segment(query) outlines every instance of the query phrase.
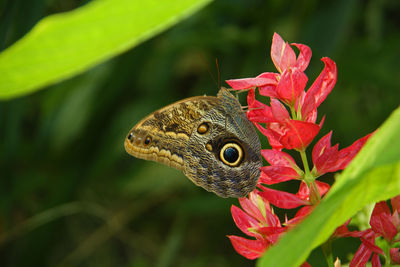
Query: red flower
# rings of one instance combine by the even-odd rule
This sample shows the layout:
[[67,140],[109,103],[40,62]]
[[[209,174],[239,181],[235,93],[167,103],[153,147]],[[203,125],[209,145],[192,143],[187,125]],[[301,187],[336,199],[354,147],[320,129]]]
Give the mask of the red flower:
[[280,76],[278,73],[266,72],[261,74],[254,78],[248,78],[236,79],[226,80],[226,82],[230,85],[232,89],[239,90],[243,90],[252,88],[256,87],[263,88],[268,91],[269,86],[270,86],[272,90],[270,91],[272,95],[270,96],[276,97],[278,96],[273,89],[277,86],[279,77]]
[[[236,79],[226,81],[233,89],[238,90],[258,88],[261,95],[271,97],[271,105],[270,107],[255,100],[255,94],[254,90],[249,90],[248,101],[249,108],[248,117],[267,138],[273,148],[279,150],[283,148],[289,149],[304,150],[316,136],[321,128],[322,124],[315,124],[317,116],[317,108],[323,101],[333,88],[336,81],[336,66],[334,62],[328,58],[322,59],[326,66],[317,79],[306,93],[304,90],[308,80],[307,76],[303,72],[308,66],[311,56],[311,50],[308,46],[300,44],[291,44],[298,48],[300,52],[297,58],[295,53],[291,46],[275,33],[273,37],[271,52],[272,59],[279,73],[275,73],[265,72],[254,78]],[[292,108],[296,107],[297,114],[296,118],[291,118],[286,108],[282,105],[280,101]],[[258,123],[267,123],[265,128]]]
[[289,119],[279,122],[275,122],[267,124],[267,128],[262,127],[260,124],[255,124],[262,134],[264,134],[268,139],[270,144],[273,149],[281,150],[283,148],[290,149],[294,149],[302,151],[308,146],[318,133],[320,129],[319,125],[312,123]]
[[370,219],[370,224],[373,231],[383,237],[386,241],[390,243],[396,235],[398,231],[398,221],[399,217],[398,214],[393,214],[393,218],[387,203],[383,201],[376,204]]
[[235,206],[231,207],[232,216],[236,224],[241,231],[249,236],[256,238],[251,240],[244,238],[230,235],[228,237],[236,251],[241,255],[249,259],[254,259],[260,257],[269,246],[277,241],[279,237],[285,230],[281,225],[278,217],[273,212],[268,202],[262,199],[257,189],[249,194],[249,198],[240,198],[239,200],[242,210]]
[[390,251],[391,264],[393,264],[400,265],[400,257],[399,248],[391,248]]
[[274,64],[278,71],[282,73],[285,70],[291,68],[297,68],[301,71],[304,71],[307,67],[310,61],[311,57],[311,50],[308,46],[301,44],[293,43],[291,44],[295,46],[301,51],[297,59],[295,54],[293,50],[288,43],[283,40],[277,33],[274,33],[273,38],[271,50],[271,57]]
[[[273,62],[279,73],[265,72],[254,78],[234,79],[225,81],[234,89],[239,90],[248,89],[258,87],[261,95],[276,98],[291,106],[300,100],[302,100],[301,106],[305,105],[301,112],[304,118],[310,117],[315,112],[317,107],[322,103],[333,88],[336,82],[337,72],[336,65],[333,61],[326,57],[321,60],[325,63],[325,68],[310,88],[306,94],[303,93],[308,79],[304,72],[310,62],[311,56],[311,50],[307,45],[293,43],[292,45],[297,47],[300,52],[297,58],[295,53],[291,46],[286,42],[276,33],[274,33],[271,49],[271,57]],[[311,121],[308,119],[301,119],[305,121]],[[301,109],[297,108],[298,111]]]
[[281,74],[278,78],[278,82],[276,86],[275,91],[271,91],[269,84],[260,88],[260,94],[266,96],[275,97],[287,104],[293,105],[301,93],[303,92],[308,80],[307,76],[303,72],[307,67],[311,58],[311,50],[308,46],[300,44],[292,44],[300,50],[299,56],[296,59],[296,54],[289,44],[282,39],[277,33],[274,33],[271,50],[271,57],[274,64],[277,69]]
[[321,103],[325,100],[328,95],[332,90],[336,82],[337,76],[337,68],[335,62],[325,56],[324,58],[320,59],[326,64],[323,70],[305,94],[303,93],[301,98],[299,100],[297,111],[301,110],[301,114],[302,120],[315,123],[317,116],[317,109]]
[[[290,209],[297,208],[303,206],[296,214],[292,220],[286,220],[285,225],[292,226],[298,223],[310,213],[315,204],[310,201],[311,192],[309,188],[305,182],[301,182],[298,192],[294,194],[282,191],[272,189],[259,185],[259,186],[262,191],[258,194],[269,202],[274,205],[280,208],[286,209]],[[327,183],[324,183],[319,181],[315,181],[320,197],[321,197],[327,193],[330,187]]]
[[[282,191],[272,189],[259,185],[259,186],[263,191],[258,193],[260,195],[272,204],[280,208],[287,209],[291,209],[299,207],[303,205],[311,205],[310,198],[310,192],[309,187],[304,183],[306,182],[301,182],[300,187],[297,193],[295,194],[290,193]],[[319,181],[315,181],[316,185],[318,188],[319,193],[321,197],[327,193],[330,187],[327,183],[324,183]]]
[[261,168],[261,174],[259,182],[260,183],[268,184],[269,185],[286,181],[294,179],[299,179],[303,176],[303,172],[296,164],[293,158],[288,154],[281,151],[271,149],[261,150],[261,153],[266,160],[272,165],[270,166],[266,166]]
[[348,221],[347,221],[342,225],[338,227],[332,235],[332,236],[337,238],[342,237],[355,237],[359,238],[367,234],[373,230],[369,229],[362,231],[349,231],[347,227],[351,220],[350,218]]
[[[310,171],[305,150],[318,134],[324,122],[324,117],[317,125],[317,109],[333,89],[337,78],[337,70],[335,62],[326,57],[322,59],[325,67],[309,89],[305,91],[308,79],[304,72],[311,60],[311,49],[306,45],[294,43],[290,45],[275,33],[272,40],[271,57],[278,73],[265,72],[253,78],[236,79],[225,81],[235,90],[249,90],[247,98],[248,106],[247,116],[255,125],[262,134],[266,136],[272,149],[261,150],[261,153],[271,166],[262,166],[258,188],[250,194],[248,199],[244,198],[239,199],[242,210],[232,205],[231,212],[236,225],[253,240],[235,236],[228,236],[237,252],[247,258],[252,259],[260,257],[269,246],[275,243],[288,227],[296,225],[308,215],[328,191],[330,186],[325,183],[315,180],[322,174],[344,169],[359,151],[370,135],[361,138],[348,147],[339,151],[337,145],[331,147],[330,141],[331,133],[323,137],[315,146],[312,153],[314,168]],[[392,243],[396,238],[400,222],[398,215],[400,207],[400,201],[391,204],[396,211],[392,217],[385,207],[377,207],[371,222],[372,229],[350,232],[347,228],[347,223],[337,228],[333,236],[338,237],[350,236],[361,238],[362,243],[353,260],[351,266],[362,266],[372,257],[372,266],[380,266],[379,255],[383,253],[381,249],[375,245],[375,236],[382,236]],[[263,184],[270,185],[291,180],[301,180],[299,191],[295,194],[267,188]],[[284,228],[270,207],[269,203],[283,209],[300,208],[292,219],[286,219]],[[293,149],[300,152],[304,170],[300,168],[289,154],[281,151],[283,149]],[[260,95],[269,97],[270,101],[268,105],[255,99],[257,88]],[[400,261],[399,250],[390,250],[392,262]],[[292,46],[298,47],[299,53],[297,58]],[[307,262],[302,266],[309,266]]]
[[[246,234],[255,238],[256,239],[247,239],[242,237],[230,235],[228,236],[235,250],[241,255],[249,259],[255,259],[261,257],[268,247],[277,242],[279,238],[286,230],[281,224],[278,217],[273,212],[268,202],[259,195],[260,193],[257,189],[249,194],[248,198],[240,198],[239,200],[242,210],[235,206],[231,207],[232,216],[239,229]],[[312,266],[305,261],[300,267],[310,267]]]
[[384,255],[384,252],[379,247],[375,245],[375,233],[371,231],[372,232],[367,232],[361,239],[362,243],[357,251],[349,265],[349,267],[357,267],[366,266],[366,264],[369,260],[372,254],[372,258],[371,262],[373,267],[377,267],[382,265],[381,264],[379,258],[379,254]]
[[265,252],[266,248],[270,246],[266,240],[262,239],[250,240],[242,237],[230,235],[227,237],[231,240],[232,245],[237,252],[238,253],[248,259],[255,259],[260,257]]
[[[372,254],[372,258],[371,262],[373,267],[377,266],[381,266],[379,254],[384,255],[384,253],[382,249],[375,245],[375,239],[382,236],[390,246],[400,241],[400,237],[398,235],[400,232],[400,219],[399,215],[400,209],[400,195],[390,200],[393,210],[392,214],[389,207],[385,201],[380,202],[376,204],[371,216],[370,222],[371,228],[363,232],[360,238],[361,238],[362,243],[353,258],[350,264],[350,267],[357,266],[365,266]],[[399,248],[394,247],[390,249],[390,255],[385,255],[390,258],[390,259],[393,264],[400,264]],[[397,235],[397,240],[395,239]]]
[[332,131],[320,139],[314,147],[312,153],[312,157],[314,165],[313,174],[317,177],[329,172],[333,172],[344,169],[351,161],[356,155],[363,146],[368,139],[372,134],[368,134],[368,135],[355,141],[352,145],[346,148],[339,151],[338,148],[338,144],[332,147],[331,146],[331,139]]
[[[283,148],[290,149],[304,150],[308,146],[318,133],[321,126],[311,122],[307,122],[291,119],[287,110],[277,99],[271,99],[271,107],[261,103],[255,99],[255,94],[254,90],[250,90],[248,96],[249,111],[247,115],[250,120],[254,122],[256,127],[267,137],[272,148],[279,150]],[[259,123],[266,123],[267,128],[262,127]]]

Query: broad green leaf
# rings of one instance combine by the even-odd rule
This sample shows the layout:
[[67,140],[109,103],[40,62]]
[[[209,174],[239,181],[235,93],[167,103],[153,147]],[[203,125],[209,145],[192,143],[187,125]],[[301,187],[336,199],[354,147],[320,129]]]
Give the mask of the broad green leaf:
[[258,262],[257,266],[300,266],[307,258],[312,249],[320,245],[331,235],[334,230],[368,203],[372,203],[391,198],[400,194],[400,108],[398,108],[371,138],[357,156],[338,178],[328,195],[304,222],[284,236],[276,246],[270,248],[267,252]]
[[25,36],[0,54],[0,99],[8,99],[35,91],[42,87],[62,80],[84,71],[98,63],[123,52],[169,27],[198,10],[212,0],[176,0],[172,1],[156,0],[95,0],[84,6],[69,12],[53,15],[43,19]]

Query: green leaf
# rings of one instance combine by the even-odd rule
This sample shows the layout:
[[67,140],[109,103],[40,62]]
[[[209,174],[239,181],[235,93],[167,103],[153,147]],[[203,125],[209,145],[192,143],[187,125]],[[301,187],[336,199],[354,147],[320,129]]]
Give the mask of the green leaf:
[[271,247],[263,257],[257,262],[257,266],[299,266],[305,261],[312,249],[322,244],[331,235],[334,230],[367,204],[385,200],[400,194],[400,108],[398,108],[370,139],[350,165],[341,174],[325,199],[321,202],[304,222],[294,229],[283,236],[276,246]]
[[96,0],[82,7],[69,12],[53,15],[42,19],[27,35],[0,54],[0,99],[7,99],[33,92],[44,86],[57,82],[82,72],[99,63],[125,51],[164,30],[203,7],[212,0],[176,0],[172,1],[156,0]]

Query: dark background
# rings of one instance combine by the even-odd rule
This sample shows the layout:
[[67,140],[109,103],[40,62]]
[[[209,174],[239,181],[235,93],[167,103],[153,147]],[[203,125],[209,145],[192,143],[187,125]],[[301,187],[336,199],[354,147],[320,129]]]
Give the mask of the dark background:
[[[400,92],[400,2],[396,0],[382,0],[296,1],[282,0],[260,1],[218,0],[188,19],[144,43],[78,76],[27,96],[0,103],[0,266],[253,266],[254,262],[246,260],[234,251],[225,235],[232,234],[244,236],[235,226],[230,214],[230,206],[238,201],[234,199],[222,199],[195,186],[180,172],[152,162],[148,162],[131,157],[123,150],[123,141],[130,128],[142,117],[160,107],[186,97],[205,94],[216,95],[218,88],[218,75],[214,60],[218,59],[221,84],[227,79],[255,76],[264,71],[276,71],[272,64],[269,54],[273,32],[277,32],[287,41],[307,44],[312,48],[313,57],[307,72],[310,85],[324,67],[320,57],[330,56],[338,65],[338,80],[335,88],[319,109],[319,119],[326,113],[326,121],[319,137],[333,129],[333,141],[344,147],[377,128],[399,104]],[[2,0],[0,4],[0,50],[5,49],[31,29],[36,22],[46,15],[71,10],[88,1],[54,0]],[[349,252],[355,252],[358,242],[349,239],[334,243],[334,253],[345,262]],[[315,250],[308,261],[315,266],[324,266],[324,261],[320,251]],[[330,176],[322,181],[333,181]]]

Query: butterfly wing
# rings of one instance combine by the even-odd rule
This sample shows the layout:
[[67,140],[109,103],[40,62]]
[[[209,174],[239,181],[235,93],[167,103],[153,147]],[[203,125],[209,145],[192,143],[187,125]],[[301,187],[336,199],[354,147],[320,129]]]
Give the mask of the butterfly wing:
[[[251,122],[246,118],[245,114],[241,109],[240,103],[228,91],[221,89],[218,95],[218,104],[206,113],[195,123],[193,132],[188,141],[185,155],[184,168],[184,173],[197,185],[222,197],[241,197],[245,196],[255,188],[260,175],[260,169],[262,162],[260,151],[261,147],[259,139],[255,129]],[[205,132],[199,130],[201,125],[207,125],[209,129]]]
[[218,103],[217,97],[205,96],[199,96],[186,99],[176,102],[165,107],[150,114],[143,119],[132,128],[126,137],[124,145],[127,152],[131,155],[138,158],[155,161],[180,170],[184,170],[184,163],[185,159],[184,155],[187,148],[187,144],[197,120],[202,117]]

